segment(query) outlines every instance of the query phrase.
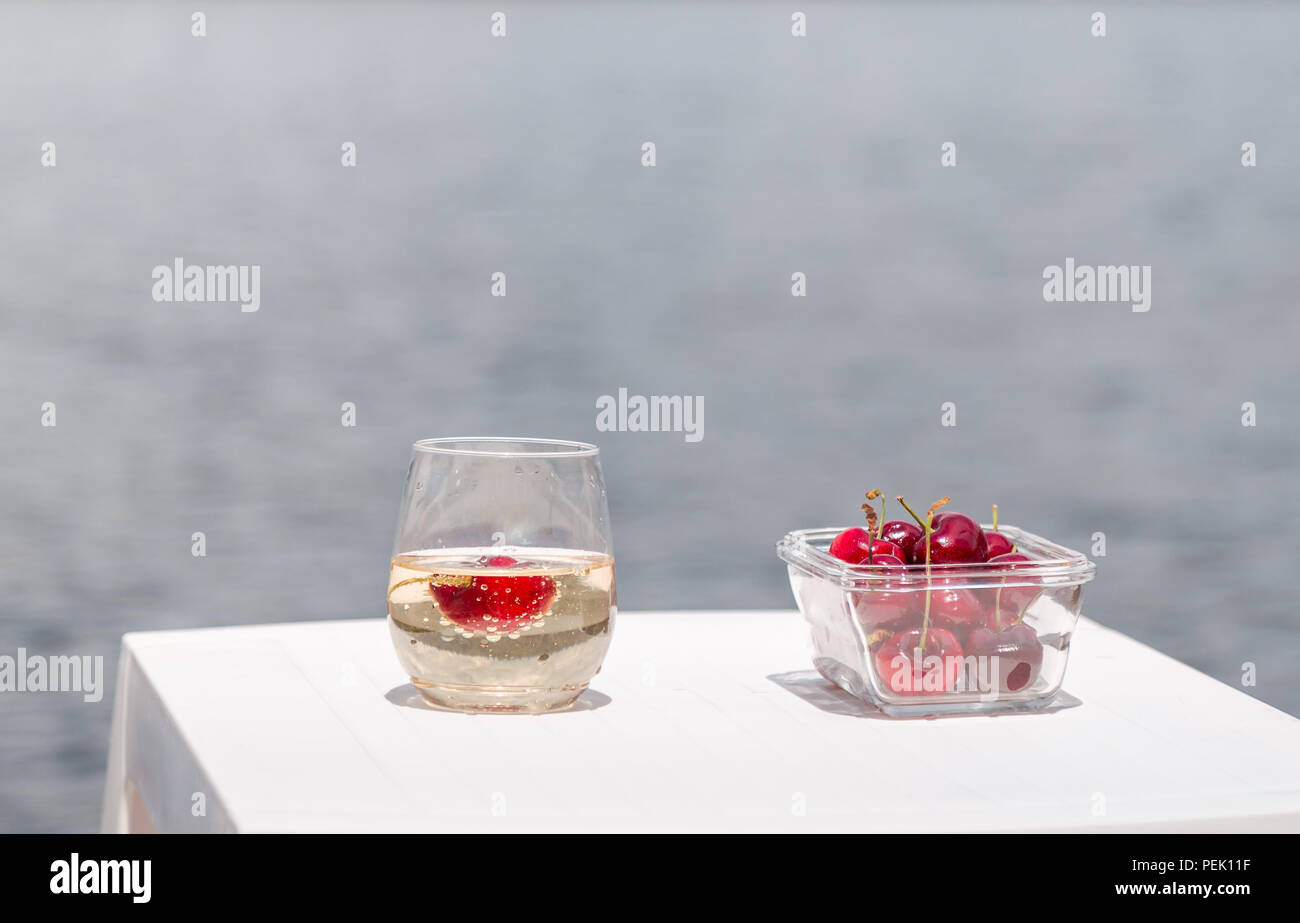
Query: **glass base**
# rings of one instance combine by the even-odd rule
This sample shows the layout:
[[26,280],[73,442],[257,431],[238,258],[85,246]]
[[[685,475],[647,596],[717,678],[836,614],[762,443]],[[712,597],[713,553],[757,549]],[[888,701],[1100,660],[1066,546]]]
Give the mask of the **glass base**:
[[587,688],[587,684],[554,688],[532,687],[467,685],[425,682],[412,677],[411,682],[429,704],[440,709],[466,713],[497,713],[538,714],[566,709],[572,706]]
[[1012,698],[966,701],[926,702],[922,696],[914,703],[895,703],[873,702],[874,706],[885,715],[896,718],[933,717],[956,715],[994,715],[1041,711],[1051,705],[1056,697],[1056,691],[1049,694],[1035,696],[1031,698]]

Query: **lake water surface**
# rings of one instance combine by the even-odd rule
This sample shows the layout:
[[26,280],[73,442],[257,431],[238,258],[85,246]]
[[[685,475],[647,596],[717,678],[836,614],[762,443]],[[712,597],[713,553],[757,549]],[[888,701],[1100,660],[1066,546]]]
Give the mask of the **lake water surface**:
[[[996,501],[1005,520],[1083,551],[1107,537],[1084,612],[1239,688],[1244,664],[1255,664],[1254,696],[1300,713],[1292,513],[1297,505],[1300,186],[1300,11],[1243,4],[1115,6],[1104,39],[1092,38],[1084,5],[816,5],[804,40],[790,37],[788,4],[527,4],[509,12],[507,38],[493,40],[481,5],[206,5],[208,37],[191,37],[188,11],[165,5],[8,5],[0,38],[0,424],[5,435],[0,477],[0,650],[104,655],[112,679],[121,633],[131,630],[382,615],[386,565],[411,441],[433,435],[508,434],[599,441],[612,504],[622,608],[788,608],[793,601],[773,543],[792,528],[855,523],[863,492],[875,487],[982,515]],[[93,706],[71,695],[0,695],[0,831],[80,831],[97,826],[112,696]],[[150,270],[179,256],[190,263],[260,265],[261,307],[153,302]],[[1065,262],[1152,266],[1152,306],[1043,302],[1042,270]],[[703,397],[704,439],[689,444],[680,433],[597,433],[596,400],[619,391]],[[40,167],[41,143],[57,142],[57,167]],[[957,167],[939,166],[942,142],[957,143]],[[357,167],[340,166],[342,142],[357,143]],[[1256,142],[1258,167],[1240,165],[1242,142]],[[491,297],[492,273],[507,273],[507,297]],[[807,296],[791,297],[791,273],[806,273]],[[641,166],[642,142],[656,142],[656,167]],[[57,405],[57,427],[39,425],[44,402]],[[1256,403],[1258,426],[1241,426],[1243,402]],[[356,404],[357,426],[339,424],[344,402]],[[956,404],[956,427],[939,425],[944,403]],[[197,531],[206,534],[207,557],[190,555]]]

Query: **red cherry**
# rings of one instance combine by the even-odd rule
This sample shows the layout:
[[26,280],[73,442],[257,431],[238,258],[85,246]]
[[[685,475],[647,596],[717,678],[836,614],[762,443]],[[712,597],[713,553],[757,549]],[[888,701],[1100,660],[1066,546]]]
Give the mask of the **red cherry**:
[[[869,634],[881,629],[897,630],[911,623],[918,623],[923,609],[923,594],[917,592],[900,589],[897,579],[884,579],[872,582],[868,588],[853,593],[852,604],[859,621]],[[895,572],[901,576],[906,566],[900,559],[892,555],[878,555],[873,558],[875,567],[883,569],[886,573]]]
[[922,639],[922,628],[912,628],[895,633],[876,651],[875,662],[880,679],[887,688],[898,694],[936,694],[952,690],[962,665],[963,649],[952,633],[942,628],[931,626],[925,634],[925,646],[918,663],[916,650]]
[[855,613],[861,625],[869,634],[881,629],[896,630],[919,624],[922,614],[923,604],[918,593],[889,589],[879,589],[854,594],[853,603]]
[[894,543],[883,539],[876,539],[872,544],[872,553],[873,557],[886,556],[891,556],[898,560],[900,566],[906,566],[905,563],[906,554],[901,547]]
[[[930,564],[981,563],[988,559],[987,542],[983,531],[973,519],[960,513],[941,512],[934,515],[931,521],[931,532],[929,537],[930,555]],[[913,546],[910,561],[915,564],[925,564],[926,542],[923,538]]]
[[859,527],[851,527],[839,533],[830,544],[829,551],[830,555],[846,562],[855,564],[867,558],[867,550],[874,538],[864,529]]
[[984,626],[986,619],[986,610],[979,596],[974,592],[961,586],[962,580],[953,578],[934,579],[930,593],[930,614],[933,624],[950,631],[960,641],[974,628]]
[[[991,658],[987,661],[979,662],[979,675],[986,677],[1002,692],[1018,692],[1028,687],[1037,677],[1041,669],[1043,657],[1043,646],[1032,629],[1022,623],[1000,632],[982,627],[974,629],[970,634],[965,650],[966,656]],[[993,656],[997,658],[995,665],[992,660]]]
[[984,611],[983,625],[994,632],[1005,630],[1021,622],[1023,618],[1023,610],[1018,611],[1010,602],[1005,593],[1000,603],[995,596],[996,590],[982,590],[986,605]]
[[923,538],[923,531],[914,523],[896,520],[884,523],[880,533],[880,537],[898,546],[904,553],[903,560],[910,560],[913,548],[917,542]]
[[[451,621],[465,629],[496,634],[512,632],[543,615],[555,598],[556,592],[553,578],[543,575],[450,575],[432,580],[430,584],[431,593],[441,613]],[[508,568],[520,563],[510,556],[499,555],[480,559],[480,565],[495,568]]]
[[[995,631],[1007,628],[1022,620],[1024,612],[1042,592],[1042,587],[1036,585],[1008,586],[1004,585],[999,587],[987,587],[982,592],[987,612],[986,625]],[[990,559],[988,563],[992,569],[1008,571],[1033,568],[1036,562],[1021,553],[1008,553]]]
[[1014,546],[1012,542],[1002,533],[994,531],[985,531],[985,535],[987,546],[987,554],[990,559],[1000,555],[1011,553]]
[[[875,567],[891,570],[901,570],[907,566],[901,558],[901,553],[890,553],[879,551],[875,551],[870,563]],[[877,546],[891,544],[884,542],[878,542],[874,544]]]
[[845,530],[837,535],[831,544],[829,552],[832,556],[851,564],[869,563],[872,558],[883,555],[893,555],[901,561],[906,557],[904,551],[892,542],[874,538],[867,530],[857,527],[853,527]]

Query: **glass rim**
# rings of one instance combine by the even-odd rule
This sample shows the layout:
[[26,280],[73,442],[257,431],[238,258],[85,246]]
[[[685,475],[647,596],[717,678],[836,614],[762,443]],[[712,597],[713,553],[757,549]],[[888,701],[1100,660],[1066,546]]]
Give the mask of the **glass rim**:
[[[474,436],[470,437],[441,437],[422,439],[412,444],[413,451],[437,454],[485,457],[528,458],[592,457],[599,454],[599,448],[593,444],[575,441],[528,437]],[[512,450],[505,446],[516,446]]]

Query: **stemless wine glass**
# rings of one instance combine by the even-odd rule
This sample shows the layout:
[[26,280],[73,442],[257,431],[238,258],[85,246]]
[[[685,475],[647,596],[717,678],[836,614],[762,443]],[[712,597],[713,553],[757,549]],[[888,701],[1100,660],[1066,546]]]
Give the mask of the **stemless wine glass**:
[[610,639],[616,608],[616,589],[606,494],[596,445],[545,439],[474,437],[428,439],[415,442],[402,501],[388,585],[388,623],[399,661],[425,699],[439,707],[470,712],[546,712],[572,706],[601,667]]

